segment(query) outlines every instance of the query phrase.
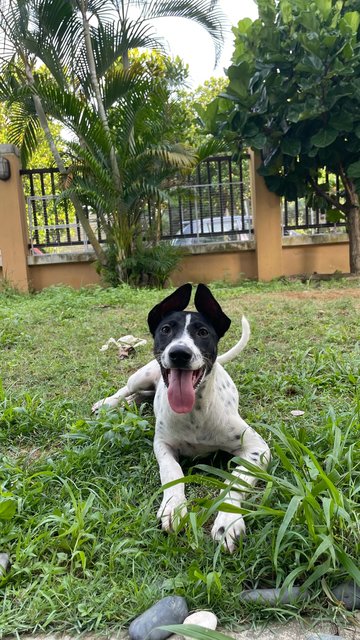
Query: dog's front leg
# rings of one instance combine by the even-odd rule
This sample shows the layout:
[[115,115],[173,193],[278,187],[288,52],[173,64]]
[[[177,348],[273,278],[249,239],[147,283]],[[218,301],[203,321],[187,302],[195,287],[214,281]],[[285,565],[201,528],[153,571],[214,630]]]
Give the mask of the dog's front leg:
[[[242,447],[231,452],[234,456],[238,456],[262,469],[266,469],[270,459],[270,451],[268,446],[262,438],[250,427],[241,419],[242,424],[247,426],[241,435],[242,443]],[[212,530],[212,537],[216,540],[222,540],[225,548],[231,553],[236,549],[236,539],[245,534],[245,523],[242,515],[229,512],[219,512],[215,520]],[[251,487],[255,486],[257,479],[249,474],[245,468],[240,465],[234,469],[232,473],[234,480],[234,488],[229,490],[225,498],[224,503],[228,505],[241,506],[241,502],[246,496],[246,489],[240,490],[244,482]],[[230,480],[226,484],[231,484]]]
[[[162,528],[167,531],[175,529],[179,522],[187,514],[184,484],[180,483],[164,490],[162,502],[157,514],[157,518],[161,519]],[[159,467],[161,484],[164,485],[179,479],[183,478],[183,473],[177,459],[177,455],[172,447],[162,440],[155,437],[154,444],[154,451]]]

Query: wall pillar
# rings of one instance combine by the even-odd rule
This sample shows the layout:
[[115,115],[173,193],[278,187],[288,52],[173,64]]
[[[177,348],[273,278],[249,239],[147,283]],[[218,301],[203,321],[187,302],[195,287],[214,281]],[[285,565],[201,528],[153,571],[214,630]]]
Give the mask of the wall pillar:
[[28,251],[28,237],[24,195],[20,173],[20,166],[19,150],[14,145],[6,144],[0,144],[0,156],[7,158],[10,164],[11,178],[5,181],[0,180],[0,246],[2,261],[2,270],[3,276],[11,285],[24,292],[29,292],[29,274],[27,261]]
[[282,260],[282,227],[280,198],[275,194],[270,192],[267,188],[263,177],[258,174],[257,170],[261,163],[261,159],[258,153],[250,152],[252,206],[256,251],[257,273],[258,280],[267,281],[279,277],[283,275]]

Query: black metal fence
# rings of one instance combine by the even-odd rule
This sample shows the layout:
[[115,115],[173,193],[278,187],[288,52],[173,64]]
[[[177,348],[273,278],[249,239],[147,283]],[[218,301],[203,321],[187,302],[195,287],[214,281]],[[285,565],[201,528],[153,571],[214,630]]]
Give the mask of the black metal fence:
[[[61,196],[60,174],[57,168],[48,168],[44,169],[25,169],[20,171],[22,178],[26,204],[30,245],[31,250],[35,253],[44,248],[51,248],[88,247],[88,240],[77,217],[72,202],[67,198]],[[100,241],[105,241],[96,215],[84,206],[84,211],[88,218]]]
[[174,245],[187,245],[199,242],[206,242],[249,239],[252,228],[249,155],[244,155],[237,163],[229,156],[213,156],[200,163],[185,183],[173,188],[170,192],[169,199],[163,206],[161,218],[162,222],[162,238],[171,240]]
[[[169,191],[169,199],[161,205],[161,211],[154,211],[154,204],[149,203],[145,206],[143,219],[145,228],[158,218],[161,238],[179,246],[218,241],[243,241],[251,238],[253,224],[251,206],[249,156],[245,155],[236,163],[230,156],[213,156],[202,162],[185,182],[174,185]],[[47,248],[50,252],[87,247],[88,241],[70,200],[61,196],[60,174],[56,168],[21,170],[27,207],[30,247],[35,254]],[[344,224],[329,223],[321,210],[308,207],[303,198],[292,202],[283,199],[283,235],[290,235],[330,232],[344,229]],[[84,211],[100,242],[104,242],[105,238],[95,212],[85,206]],[[332,176],[333,189],[340,194],[339,177]]]
[[[312,234],[340,232],[345,231],[345,221],[337,222],[332,222],[327,219],[326,212],[318,206],[313,208],[307,205],[305,198],[299,198],[294,201],[289,201],[283,197],[282,205],[283,221],[283,231],[284,235]],[[339,176],[325,171],[323,176],[320,176],[323,182],[327,184],[331,193],[338,198],[342,196],[342,187]]]

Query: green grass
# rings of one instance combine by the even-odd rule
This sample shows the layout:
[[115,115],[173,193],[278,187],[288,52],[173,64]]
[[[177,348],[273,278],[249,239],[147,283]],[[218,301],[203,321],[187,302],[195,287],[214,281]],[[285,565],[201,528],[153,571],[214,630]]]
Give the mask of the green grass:
[[[232,557],[213,544],[209,535],[215,497],[227,473],[227,461],[217,454],[211,461],[185,461],[184,468],[193,481],[187,486],[192,512],[184,532],[167,536],[159,530],[155,515],[160,499],[158,471],[152,451],[153,419],[150,407],[102,413],[97,420],[90,415],[91,403],[115,391],[138,366],[151,358],[151,341],[132,358],[120,361],[114,347],[100,353],[100,348],[109,338],[129,334],[148,338],[146,318],[149,309],[164,296],[160,291],[140,291],[127,288],[74,290],[56,287],[28,297],[7,291],[0,295],[0,374],[3,386],[0,395],[0,550],[11,554],[12,571],[0,583],[2,606],[0,610],[0,636],[25,631],[107,631],[127,625],[131,619],[160,598],[171,593],[185,594],[190,609],[211,607],[223,626],[279,619],[306,614],[329,619],[346,614],[331,599],[331,587],[356,575],[359,546],[360,439],[359,342],[360,287],[358,279],[323,282],[278,282],[267,284],[245,283],[237,288],[214,284],[215,296],[234,321],[219,350],[229,348],[241,334],[241,314],[248,315],[253,334],[245,353],[226,367],[239,387],[241,415],[269,441],[274,455],[271,467],[244,505],[248,534]],[[269,607],[239,602],[242,589],[307,583],[311,595],[307,601],[291,605]],[[305,414],[297,417],[290,412],[301,409]]]

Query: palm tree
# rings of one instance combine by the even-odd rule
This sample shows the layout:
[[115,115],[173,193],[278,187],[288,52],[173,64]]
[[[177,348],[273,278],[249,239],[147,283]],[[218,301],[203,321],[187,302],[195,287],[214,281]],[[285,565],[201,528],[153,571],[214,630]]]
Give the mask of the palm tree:
[[[54,117],[71,129],[75,136],[72,148],[86,174],[101,184],[109,198],[105,209],[99,193],[97,199],[98,211],[104,227],[113,240],[116,232],[119,262],[129,252],[130,246],[125,237],[130,234],[136,215],[129,224],[129,213],[149,189],[131,180],[125,167],[136,158],[149,167],[151,158],[153,176],[155,158],[162,159],[161,175],[163,170],[192,164],[195,156],[180,146],[174,149],[165,144],[145,150],[146,136],[142,135],[142,147],[139,151],[140,139],[135,130],[141,110],[134,107],[136,100],[144,100],[154,88],[152,81],[142,70],[129,63],[129,51],[136,47],[163,48],[152,23],[155,19],[166,16],[186,18],[196,22],[205,28],[213,40],[218,57],[223,39],[224,17],[218,7],[218,0],[10,0],[0,8],[0,17],[3,39],[3,51],[0,61],[3,80],[0,84],[0,97],[18,101],[22,106],[22,129],[27,128],[27,135],[19,136],[21,128],[18,118],[14,128],[13,143],[20,139],[24,142],[24,155],[31,153],[36,144],[36,126],[41,126],[80,220],[100,262],[104,265],[106,257],[84,213],[81,202],[90,197],[80,179],[75,180],[69,185],[68,172],[51,134],[49,118]],[[129,207],[129,199],[136,183],[139,190],[138,198]],[[39,61],[46,68],[46,74],[38,73]],[[118,117],[122,126],[114,125],[114,112]]]

